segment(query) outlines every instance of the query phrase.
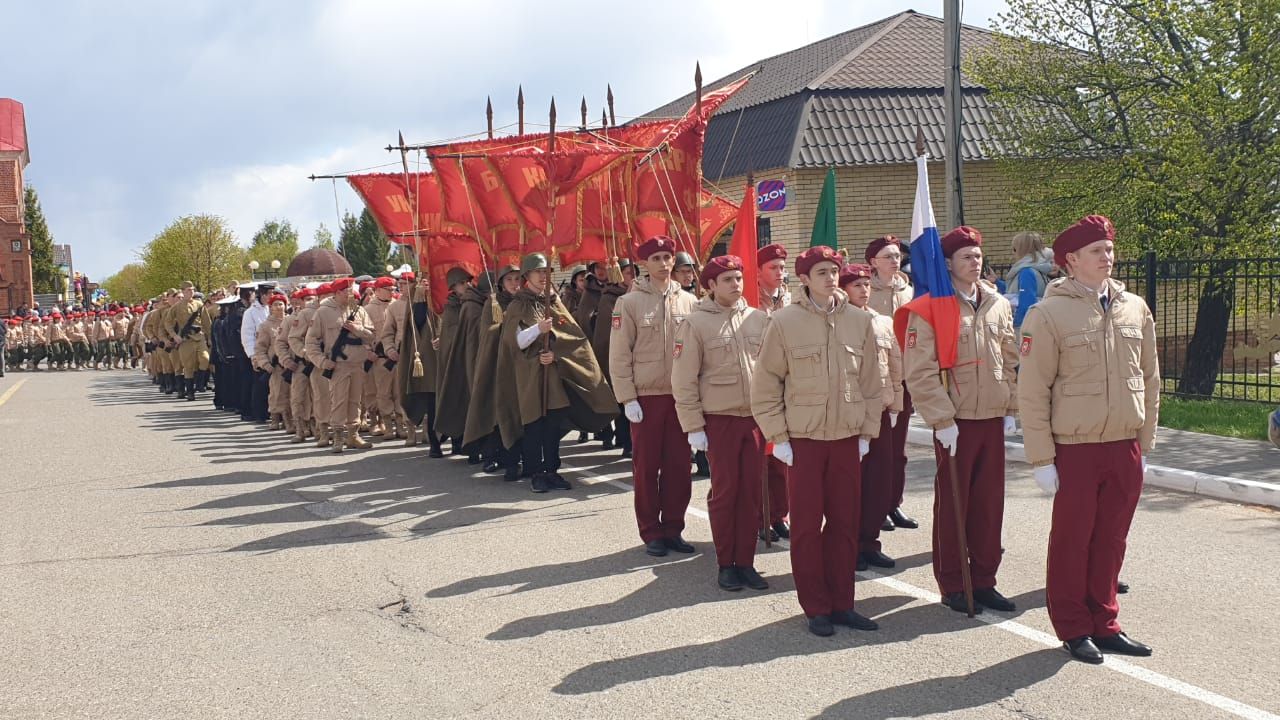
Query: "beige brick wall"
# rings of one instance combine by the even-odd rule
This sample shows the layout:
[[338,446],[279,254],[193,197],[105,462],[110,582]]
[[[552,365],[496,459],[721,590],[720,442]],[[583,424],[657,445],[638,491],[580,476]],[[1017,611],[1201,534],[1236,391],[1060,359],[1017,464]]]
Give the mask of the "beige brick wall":
[[[896,165],[837,168],[837,226],[840,248],[852,251],[852,256],[860,261],[867,244],[879,235],[892,234],[904,238],[909,235],[916,180],[915,165]],[[1020,229],[1012,226],[1009,185],[994,162],[976,162],[965,165],[963,175],[965,194],[966,222],[983,233],[985,253],[993,264],[1010,262],[1012,237]],[[784,245],[792,257],[808,246],[825,169],[779,169],[755,174],[757,180],[782,179],[787,183],[788,201],[784,211],[762,214],[771,219],[772,239]],[[944,166],[940,161],[929,165],[931,195],[935,212],[941,224],[945,225]],[[745,177],[734,177],[716,183],[718,189],[736,202],[740,199]],[[792,277],[791,284],[798,288],[798,282]],[[939,227],[944,234],[949,228]]]

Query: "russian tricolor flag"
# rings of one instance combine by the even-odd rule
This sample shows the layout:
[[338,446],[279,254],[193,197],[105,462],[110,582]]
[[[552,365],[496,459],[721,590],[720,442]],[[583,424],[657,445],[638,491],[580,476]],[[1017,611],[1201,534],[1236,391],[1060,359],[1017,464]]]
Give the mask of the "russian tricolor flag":
[[915,334],[909,328],[910,313],[916,314],[932,327],[936,340],[936,350],[940,368],[945,370],[956,366],[960,320],[959,305],[941,247],[939,235],[929,193],[927,156],[921,155],[916,158],[918,175],[912,221],[910,250],[912,279],[915,293],[914,299],[897,310],[894,319],[895,332],[902,347],[914,346]]

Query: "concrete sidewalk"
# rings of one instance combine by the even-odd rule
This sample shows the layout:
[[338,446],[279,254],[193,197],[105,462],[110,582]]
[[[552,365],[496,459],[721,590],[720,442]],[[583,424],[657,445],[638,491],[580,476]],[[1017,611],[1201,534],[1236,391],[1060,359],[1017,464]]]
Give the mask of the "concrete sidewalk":
[[[1156,448],[1148,459],[1147,483],[1158,487],[1239,502],[1280,508],[1280,450],[1266,442],[1229,438],[1161,427],[1158,432]],[[932,441],[931,432],[918,416],[913,416],[909,440],[914,444],[929,445]],[[1021,438],[1020,434],[1006,437],[1009,458],[1021,462],[1027,462]]]

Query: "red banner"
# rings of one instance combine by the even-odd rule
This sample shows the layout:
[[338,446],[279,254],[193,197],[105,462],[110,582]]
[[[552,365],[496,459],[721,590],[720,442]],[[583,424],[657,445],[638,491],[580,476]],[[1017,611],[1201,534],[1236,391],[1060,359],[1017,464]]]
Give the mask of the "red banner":
[[436,313],[442,312],[449,290],[446,279],[447,272],[454,267],[461,267],[477,277],[485,272],[485,261],[478,243],[469,236],[445,233],[420,235],[413,244],[418,254],[419,264],[429,279],[432,305]]
[[415,230],[412,209],[416,198],[418,213],[417,230],[428,232],[462,232],[463,228],[445,224],[441,209],[438,179],[431,173],[411,173],[408,177],[408,189],[404,173],[381,173],[354,175],[347,177],[349,185],[362,199],[383,232],[394,239],[398,236],[407,236]]

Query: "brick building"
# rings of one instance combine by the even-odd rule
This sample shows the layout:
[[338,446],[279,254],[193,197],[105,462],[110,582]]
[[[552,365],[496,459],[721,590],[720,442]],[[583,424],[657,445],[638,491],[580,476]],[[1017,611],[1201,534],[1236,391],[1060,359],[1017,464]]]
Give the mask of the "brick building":
[[[943,91],[944,63],[943,20],[908,11],[758,62],[706,85],[708,92],[757,70],[750,83],[722,106],[709,123],[702,166],[708,186],[736,202],[741,199],[747,172],[753,170],[756,180],[783,180],[786,187],[786,208],[759,214],[760,236],[784,244],[792,254],[807,246],[826,169],[836,168],[839,244],[859,258],[870,240],[887,232],[902,237],[909,234],[916,178],[914,145],[917,125],[923,130],[927,145],[933,203],[940,222],[945,223]],[[1010,260],[1012,236],[1020,229],[1012,225],[1009,184],[994,161],[996,120],[986,91],[966,78],[963,83],[962,157],[966,223],[982,230],[988,257],[995,263]],[[989,46],[997,36],[987,30],[965,26],[961,30],[961,51],[966,55]],[[649,113],[646,118],[668,117],[681,113],[695,101],[691,93]]]
[[33,286],[30,247],[25,231],[24,185],[23,172],[29,161],[23,105],[15,100],[0,98],[0,315],[11,314],[18,306],[31,303]]

